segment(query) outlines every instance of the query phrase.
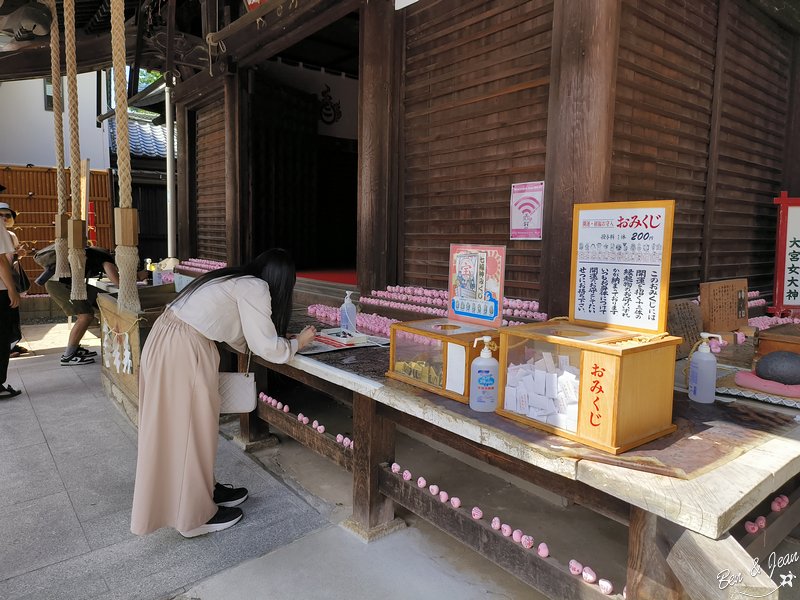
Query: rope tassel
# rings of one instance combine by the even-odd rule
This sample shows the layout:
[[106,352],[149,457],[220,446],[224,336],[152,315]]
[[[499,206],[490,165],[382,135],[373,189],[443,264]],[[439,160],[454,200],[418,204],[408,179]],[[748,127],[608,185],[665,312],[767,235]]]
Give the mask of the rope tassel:
[[[60,33],[58,25],[58,14],[55,0],[45,0],[56,26],[52,27],[50,33],[51,55],[51,69],[53,108],[56,161],[58,210],[56,219],[60,221],[62,216],[66,214],[66,199],[65,166],[62,109],[62,100],[60,54]],[[71,276],[68,252],[67,239],[64,237],[60,237],[55,240],[56,252],[56,266],[55,277],[58,279]]]
[[[130,155],[126,90],[127,86],[125,64],[125,53],[124,0],[111,0],[111,23],[112,55],[115,91],[115,116],[118,141],[117,146],[118,152],[119,204],[121,210],[131,211],[132,204]],[[118,296],[118,308],[138,312],[141,308],[136,281],[136,274],[139,260],[138,249],[134,243],[129,243],[138,235],[138,229],[134,229],[136,219],[130,219],[127,223],[130,227],[130,231],[117,232],[116,263],[119,271],[120,289]]]

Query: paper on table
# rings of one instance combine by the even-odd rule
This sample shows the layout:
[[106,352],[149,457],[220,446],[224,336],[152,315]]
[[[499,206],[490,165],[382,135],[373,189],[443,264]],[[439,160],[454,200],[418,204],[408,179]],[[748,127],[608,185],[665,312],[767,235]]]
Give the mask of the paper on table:
[[465,393],[466,352],[464,347],[460,345],[452,343],[447,343],[447,363],[446,390],[462,395]]

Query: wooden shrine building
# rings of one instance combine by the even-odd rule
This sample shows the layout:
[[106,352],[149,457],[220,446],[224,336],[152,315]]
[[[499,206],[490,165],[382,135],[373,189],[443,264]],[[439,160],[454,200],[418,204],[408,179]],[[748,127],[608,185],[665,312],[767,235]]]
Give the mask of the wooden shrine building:
[[[776,0],[422,0],[398,11],[391,0],[264,0],[250,4],[209,0],[200,3],[148,1],[128,4],[129,64],[173,74],[176,123],[179,131],[177,196],[179,258],[200,257],[239,263],[274,245],[288,248],[302,267],[325,266],[336,259],[357,270],[359,289],[366,291],[397,283],[444,287],[446,257],[451,241],[507,245],[506,295],[539,299],[549,315],[566,314],[572,205],[584,201],[673,199],[677,202],[670,295],[693,297],[702,281],[747,277],[751,289],[771,292],[774,266],[776,211],[772,201],[782,190],[800,195],[797,82],[800,5]],[[357,138],[333,143],[318,134],[319,98],[270,75],[275,58],[321,71],[346,74],[358,81]],[[512,183],[545,180],[543,241],[509,240],[509,196]],[[78,64],[82,71],[108,67],[108,52],[97,40],[106,23],[100,0],[78,0]],[[46,43],[25,39],[5,45],[0,80],[45,76],[50,68]]]

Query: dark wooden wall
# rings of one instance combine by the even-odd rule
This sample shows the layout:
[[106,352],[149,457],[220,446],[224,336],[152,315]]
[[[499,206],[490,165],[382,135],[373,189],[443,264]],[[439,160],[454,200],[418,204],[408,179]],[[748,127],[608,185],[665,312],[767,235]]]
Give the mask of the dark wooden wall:
[[404,40],[403,108],[404,168],[399,218],[403,223],[400,252],[402,259],[401,280],[408,284],[445,288],[450,243],[503,244],[507,246],[506,294],[513,296],[538,297],[541,241],[509,241],[509,209],[511,184],[544,179],[553,3],[546,0],[445,1],[421,2],[407,9]]
[[732,278],[747,278],[750,288],[770,293],[773,279],[776,213],[772,200],[780,192],[788,123],[793,37],[744,0],[730,0],[686,2],[682,0],[624,0],[622,4],[610,200],[676,199],[676,213],[671,281],[671,297],[696,295],[700,282]]
[[196,175],[197,183],[196,208],[197,236],[197,257],[210,260],[227,261],[226,225],[225,130],[225,102],[223,97],[198,109],[195,113],[195,124],[197,135]]
[[[401,224],[398,282],[444,287],[447,254],[450,242],[505,244],[509,249],[506,295],[543,299],[556,314],[566,313],[572,206],[579,202],[676,199],[671,297],[695,296],[702,281],[747,277],[751,288],[768,294],[772,287],[776,214],[772,202],[797,166],[790,130],[798,127],[791,96],[797,51],[795,37],[746,0],[600,0],[588,4],[569,0],[500,0],[494,1],[444,0],[421,2],[406,9],[401,29],[403,38],[401,143],[398,220]],[[509,241],[509,199],[511,183],[543,179],[547,166],[544,243]]]

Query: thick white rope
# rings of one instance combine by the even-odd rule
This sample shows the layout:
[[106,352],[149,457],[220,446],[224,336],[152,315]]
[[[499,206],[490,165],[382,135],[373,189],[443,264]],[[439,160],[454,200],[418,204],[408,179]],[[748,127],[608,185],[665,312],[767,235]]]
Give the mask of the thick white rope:
[[[111,23],[112,57],[115,91],[115,113],[117,137],[117,157],[119,184],[119,201],[121,209],[130,209],[132,205],[130,157],[127,107],[126,54],[126,47],[124,17],[124,0],[111,0]],[[115,254],[119,272],[120,288],[117,301],[119,308],[139,312],[141,308],[137,287],[138,247],[117,246]]]
[[[64,0],[65,44],[69,103],[70,147],[70,175],[72,220],[81,221],[80,164],[79,117],[78,106],[76,45],[75,40],[75,0]],[[72,275],[71,300],[85,300],[87,297],[85,279],[85,248],[69,248],[69,257]]]
[[[50,34],[51,54],[51,70],[53,105],[57,182],[58,206],[58,216],[66,214],[66,202],[67,198],[65,178],[62,99],[60,52],[60,35],[58,15],[55,0],[45,0],[46,4],[51,12],[52,22]],[[55,242],[56,258],[56,265],[55,278],[70,277],[71,273],[68,258],[68,243],[66,238],[57,238]]]

